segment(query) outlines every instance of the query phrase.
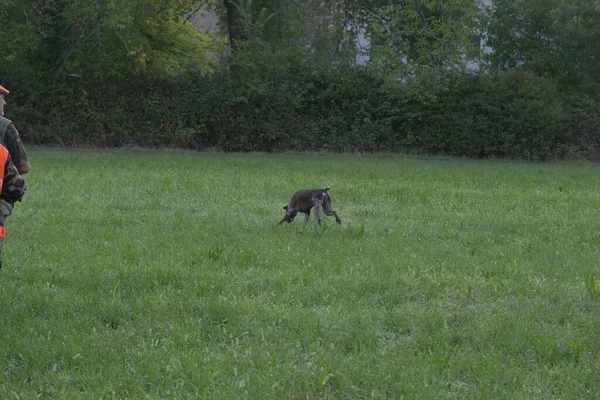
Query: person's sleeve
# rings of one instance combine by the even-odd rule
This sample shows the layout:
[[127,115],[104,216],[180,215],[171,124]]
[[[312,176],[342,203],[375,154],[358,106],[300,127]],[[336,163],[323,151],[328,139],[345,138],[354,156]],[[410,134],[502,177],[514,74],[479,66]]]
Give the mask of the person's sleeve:
[[26,151],[23,145],[18,132],[16,128],[13,123],[10,123],[6,129],[4,141],[5,145],[8,150],[13,162],[18,167],[23,161],[27,162],[29,161],[27,156]]

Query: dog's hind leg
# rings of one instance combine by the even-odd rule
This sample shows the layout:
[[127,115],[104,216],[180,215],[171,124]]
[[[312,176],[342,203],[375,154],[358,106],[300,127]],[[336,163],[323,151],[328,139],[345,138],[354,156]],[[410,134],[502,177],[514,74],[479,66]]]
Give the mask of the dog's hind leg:
[[320,214],[322,207],[322,205],[320,201],[317,201],[314,206],[315,217],[316,217],[319,227],[321,226],[321,214]]
[[330,203],[328,202],[326,202],[323,206],[324,213],[328,216],[335,216],[336,221],[339,225],[342,222],[335,211],[331,209]]

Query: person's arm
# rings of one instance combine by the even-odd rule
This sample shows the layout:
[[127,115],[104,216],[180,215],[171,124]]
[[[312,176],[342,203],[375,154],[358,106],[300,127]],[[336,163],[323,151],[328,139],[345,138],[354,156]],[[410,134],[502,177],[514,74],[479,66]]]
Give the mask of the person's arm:
[[25,174],[29,172],[30,168],[30,164],[24,147],[22,143],[16,127],[12,123],[8,125],[6,130],[4,139],[5,145],[8,150],[11,157],[17,169],[20,174]]

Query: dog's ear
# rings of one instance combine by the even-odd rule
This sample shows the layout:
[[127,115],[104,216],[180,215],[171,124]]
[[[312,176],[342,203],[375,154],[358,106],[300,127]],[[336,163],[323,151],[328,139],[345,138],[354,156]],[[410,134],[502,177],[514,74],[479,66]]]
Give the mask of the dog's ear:
[[331,187],[325,187],[327,188],[321,189],[325,192],[326,192],[331,189],[329,188]]
[[288,205],[287,205],[282,208],[286,210],[288,209]]

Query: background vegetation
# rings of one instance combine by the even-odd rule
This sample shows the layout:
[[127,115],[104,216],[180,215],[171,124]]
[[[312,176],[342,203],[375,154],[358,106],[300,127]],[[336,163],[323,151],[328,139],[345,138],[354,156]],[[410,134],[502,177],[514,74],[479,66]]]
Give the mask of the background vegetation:
[[[469,0],[448,2],[435,0],[403,1],[307,0],[290,3],[273,0],[226,0],[222,1],[148,0],[138,4],[123,0],[75,1],[4,0],[0,2],[0,82],[12,90],[8,112],[28,142],[40,144],[111,146],[166,146],[233,151],[327,150],[334,151],[402,151],[475,157],[503,157],[542,160],[564,158],[600,159],[600,69],[597,57],[600,52],[599,0],[572,1],[560,0],[494,0],[483,4]],[[221,17],[221,31],[198,31],[191,26],[190,16],[201,8],[213,10]]]
[[[350,156],[230,155],[191,152],[35,150],[32,155],[40,172],[27,177],[32,190],[10,217],[0,287],[0,392],[4,398],[216,399],[467,398],[594,398],[600,392],[599,243],[600,176],[597,165],[524,164]],[[314,220],[305,228],[301,220],[277,226],[293,188],[330,185],[334,208],[343,220],[342,226],[326,216],[320,230]]]

